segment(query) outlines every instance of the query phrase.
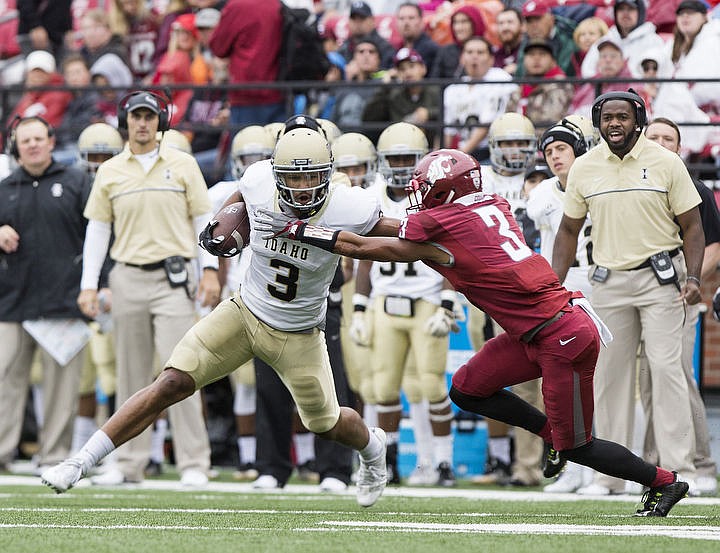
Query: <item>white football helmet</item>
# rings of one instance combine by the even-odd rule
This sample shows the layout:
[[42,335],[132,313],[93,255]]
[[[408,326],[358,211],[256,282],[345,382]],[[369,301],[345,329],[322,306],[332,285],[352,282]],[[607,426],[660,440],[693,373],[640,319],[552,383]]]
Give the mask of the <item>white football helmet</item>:
[[600,139],[600,134],[598,129],[594,127],[590,119],[579,114],[572,114],[565,117],[565,118],[582,130],[583,137],[585,141],[588,150],[599,143]]
[[388,126],[380,135],[377,145],[377,151],[380,162],[380,170],[387,181],[389,187],[404,190],[411,178],[414,169],[418,162],[429,150],[428,141],[423,131],[417,126],[404,122],[400,122]]
[[160,143],[168,147],[173,148],[186,153],[192,155],[192,151],[191,144],[187,137],[182,133],[174,129],[170,129],[158,134],[157,138]]
[[118,154],[123,150],[124,144],[123,138],[117,130],[109,124],[103,123],[96,123],[88,126],[80,133],[78,140],[78,148],[79,156],[78,163],[80,167],[93,176],[102,162]]
[[252,125],[246,127],[237,133],[233,139],[231,147],[232,172],[235,179],[240,179],[242,175],[249,165],[258,161],[269,159],[272,155],[275,141],[266,128],[258,125]]
[[329,120],[321,118],[319,118],[316,120],[325,133],[328,141],[331,145],[344,133],[340,130],[335,123]]
[[318,212],[326,200],[333,171],[333,160],[330,144],[323,135],[310,129],[298,128],[284,134],[278,139],[272,158],[273,172],[281,207],[290,208],[303,218],[307,218]]
[[[518,113],[508,112],[500,116],[491,124],[488,134],[488,144],[490,152],[490,162],[495,170],[509,172],[513,174],[522,173],[534,162],[537,149],[537,139],[534,126],[530,119]],[[501,144],[510,141],[523,141],[524,145],[509,146]]]
[[281,122],[275,122],[264,125],[264,127],[269,134],[272,139],[273,149],[276,142],[280,135],[284,132],[285,124]]
[[[346,133],[337,138],[332,144],[332,150],[335,169],[345,172],[351,180],[353,186],[359,186],[366,188],[373,182],[377,168],[377,152],[371,140],[360,133]],[[364,166],[364,173],[360,168]]]

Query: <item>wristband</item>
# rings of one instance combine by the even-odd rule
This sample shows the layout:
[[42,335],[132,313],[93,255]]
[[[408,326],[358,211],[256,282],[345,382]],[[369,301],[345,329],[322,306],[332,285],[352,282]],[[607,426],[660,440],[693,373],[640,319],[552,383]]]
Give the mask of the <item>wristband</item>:
[[694,276],[689,275],[689,276],[686,277],[686,280],[690,280],[695,281],[699,288],[701,286],[701,282],[699,278]]
[[303,243],[314,246],[332,253],[340,231],[322,227],[310,225],[302,223],[296,234],[296,239]]
[[453,290],[448,289],[444,289],[440,291],[441,307],[449,311],[453,311],[455,302],[457,298],[457,293]]
[[357,312],[362,312],[366,311],[369,300],[368,296],[358,293],[352,295],[353,310]]

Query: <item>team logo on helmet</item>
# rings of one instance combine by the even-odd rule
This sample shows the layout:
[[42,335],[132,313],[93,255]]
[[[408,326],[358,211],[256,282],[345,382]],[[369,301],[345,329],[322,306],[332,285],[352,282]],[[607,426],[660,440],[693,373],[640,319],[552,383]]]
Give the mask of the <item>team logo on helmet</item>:
[[452,171],[451,163],[454,159],[449,155],[441,155],[430,164],[427,171],[427,180],[433,184],[438,180],[444,177]]

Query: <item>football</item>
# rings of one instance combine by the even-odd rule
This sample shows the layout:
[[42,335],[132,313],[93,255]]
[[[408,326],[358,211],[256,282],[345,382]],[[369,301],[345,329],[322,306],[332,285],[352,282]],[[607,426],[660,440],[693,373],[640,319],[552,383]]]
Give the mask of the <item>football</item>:
[[237,202],[227,206],[217,213],[214,218],[218,223],[213,229],[212,233],[214,239],[220,239],[220,243],[215,247],[229,256],[238,254],[249,243],[250,231],[250,223],[246,207],[244,202]]

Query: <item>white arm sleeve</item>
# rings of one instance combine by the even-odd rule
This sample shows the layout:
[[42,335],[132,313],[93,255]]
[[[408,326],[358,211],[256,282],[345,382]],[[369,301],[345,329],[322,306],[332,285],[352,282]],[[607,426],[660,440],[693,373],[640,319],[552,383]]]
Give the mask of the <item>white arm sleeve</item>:
[[108,251],[111,235],[111,225],[112,224],[90,219],[87,226],[83,250],[83,268],[81,282],[81,290],[97,290],[99,281],[100,273]]
[[[198,260],[200,271],[201,271],[205,268],[210,267],[216,269],[218,268],[218,258],[209,253],[198,245]],[[207,213],[198,216],[193,219],[193,223],[196,237],[198,237],[212,217],[212,213]]]

